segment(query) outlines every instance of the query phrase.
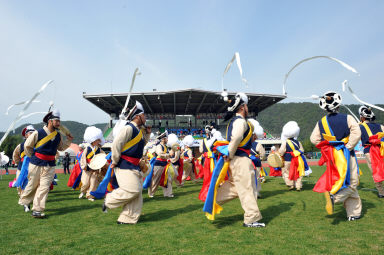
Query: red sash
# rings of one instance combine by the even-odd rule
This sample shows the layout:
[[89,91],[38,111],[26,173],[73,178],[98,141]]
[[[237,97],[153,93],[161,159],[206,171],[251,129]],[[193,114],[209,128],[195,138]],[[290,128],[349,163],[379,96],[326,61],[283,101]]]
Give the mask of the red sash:
[[209,188],[211,181],[212,174],[210,170],[210,158],[206,157],[204,161],[203,171],[204,175],[203,184],[198,197],[201,201],[205,201],[208,193]]
[[370,154],[372,171],[374,182],[380,182],[384,181],[384,162],[383,158],[380,153],[380,146],[381,142],[377,135],[372,135],[374,136],[369,137],[369,142],[371,145],[369,151]]
[[158,161],[163,161],[163,162],[167,161],[167,159],[157,158],[155,159]]
[[321,142],[315,146],[320,149],[322,155],[318,163],[321,167],[325,162],[327,168],[323,175],[320,177],[315,186],[313,189],[313,191],[321,193],[329,191],[331,191],[332,187],[335,183],[337,181],[340,179],[340,176],[336,166],[333,154],[333,149],[334,147],[330,145],[328,141],[325,140]]
[[239,150],[243,151],[247,153],[247,155],[249,155],[251,150],[250,149],[246,149],[238,147],[237,150]]
[[296,180],[301,177],[300,176],[298,169],[299,163],[298,157],[295,156],[293,152],[286,152],[292,155],[291,163],[289,173],[289,180],[297,181]]
[[42,160],[49,161],[54,161],[55,159],[55,155],[47,155],[41,154],[37,152],[36,151],[34,155],[38,158]]
[[179,164],[178,175],[177,179],[181,185],[182,182],[183,170],[184,164],[183,166],[183,161],[180,157],[179,162]]
[[131,163],[136,166],[138,166],[140,161],[140,158],[136,158],[127,156],[125,155],[121,155],[121,158]]

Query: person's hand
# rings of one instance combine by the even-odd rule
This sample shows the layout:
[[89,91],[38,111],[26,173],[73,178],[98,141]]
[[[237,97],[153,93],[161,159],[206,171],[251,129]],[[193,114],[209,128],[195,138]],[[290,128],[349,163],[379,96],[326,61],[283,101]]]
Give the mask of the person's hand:
[[110,166],[111,169],[113,169],[117,166],[116,165],[112,163]]
[[229,156],[224,155],[223,157],[225,162],[229,162],[231,160],[227,157]]
[[152,127],[150,126],[146,126],[145,130],[146,128],[146,133],[149,134],[152,132]]
[[68,141],[72,142],[72,141],[74,137],[70,134],[68,134],[67,137]]

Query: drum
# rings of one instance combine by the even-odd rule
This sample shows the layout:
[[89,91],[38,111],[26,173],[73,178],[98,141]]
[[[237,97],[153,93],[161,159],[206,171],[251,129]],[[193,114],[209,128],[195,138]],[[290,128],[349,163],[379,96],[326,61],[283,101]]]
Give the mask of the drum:
[[4,166],[5,165],[9,162],[9,158],[8,156],[3,153],[5,152],[1,152],[0,155],[0,166]]
[[99,171],[97,175],[97,178],[100,183],[104,178],[106,174],[109,167],[109,163],[107,162]]
[[149,164],[147,164],[146,160],[142,158],[139,163],[139,166],[142,172],[145,173],[147,172],[149,168]]
[[108,168],[108,164],[109,165],[106,158],[107,155],[104,153],[99,153],[93,157],[88,165],[89,168],[93,170],[101,170],[106,164]]
[[284,161],[282,157],[277,153],[273,153],[269,154],[269,155],[267,159],[268,164],[272,167],[276,168],[280,167],[280,168],[284,166]]

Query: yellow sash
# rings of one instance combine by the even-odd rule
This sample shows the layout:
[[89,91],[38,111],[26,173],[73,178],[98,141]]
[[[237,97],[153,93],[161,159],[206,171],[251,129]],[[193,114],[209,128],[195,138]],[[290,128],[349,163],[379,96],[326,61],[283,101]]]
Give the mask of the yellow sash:
[[95,149],[94,149],[87,155],[87,159],[91,159],[94,155],[96,150],[97,150],[96,146]]
[[141,141],[141,140],[143,136],[142,130],[140,130],[140,131],[134,138],[129,141],[124,145],[122,150],[123,152],[134,146]]
[[220,213],[223,209],[220,205],[216,203],[217,191],[219,186],[225,181],[225,177],[227,173],[229,166],[229,162],[227,161],[225,161],[223,165],[223,167],[221,171],[215,184],[214,195],[213,203],[212,214],[210,214],[206,212],[206,215],[207,219],[212,220],[216,219],[215,218],[215,215]]
[[211,150],[207,145],[207,140],[205,137],[203,140],[203,146],[206,148],[208,157],[210,157],[210,159],[213,155],[213,154]]
[[25,152],[23,151],[20,155],[21,159],[22,158],[25,156]]
[[173,171],[169,171],[169,168],[171,164],[169,163],[168,162],[165,168],[164,179],[164,185],[165,187],[168,183],[168,177],[170,173],[171,175]]
[[148,152],[147,151],[147,156],[150,161],[154,156],[152,153]]
[[[343,150],[338,150],[334,148],[333,149],[333,153],[336,166],[337,169],[340,177],[335,183],[332,188],[330,192],[332,194],[334,194],[338,192],[342,186],[346,177],[347,171],[347,159],[345,158]],[[325,132],[325,134],[323,134],[324,139],[328,141],[337,141],[335,136],[332,136],[328,123],[327,118],[327,116],[324,116],[321,121]],[[344,144],[348,143],[349,139],[349,137],[347,137],[341,140],[345,143]]]
[[[253,131],[252,127],[248,121],[247,122],[247,123],[249,127],[249,131],[247,135],[240,143],[238,147],[242,147],[243,146],[251,139]],[[230,122],[227,126],[226,133],[226,137],[228,141],[228,130]]]
[[247,135],[240,143],[238,147],[242,147],[246,144],[248,143],[251,138],[253,133],[253,131],[252,127],[248,121],[247,122],[247,123],[249,127],[249,131]]
[[[163,152],[163,153],[167,153],[167,146],[166,145],[162,146],[164,147]],[[189,150],[190,150],[190,149],[189,148]]]
[[267,176],[265,171],[263,167],[261,165],[260,170],[260,177],[264,177]]
[[300,177],[305,175],[305,165],[303,160],[301,156],[301,152],[295,149],[295,148],[291,140],[287,139],[287,143],[291,149],[294,155],[294,157],[297,157],[298,159],[298,164],[299,162],[298,169]]
[[55,137],[58,133],[56,130],[55,131],[51,133],[45,137],[43,138],[39,141],[38,142],[35,146],[35,150],[36,149],[42,146]]

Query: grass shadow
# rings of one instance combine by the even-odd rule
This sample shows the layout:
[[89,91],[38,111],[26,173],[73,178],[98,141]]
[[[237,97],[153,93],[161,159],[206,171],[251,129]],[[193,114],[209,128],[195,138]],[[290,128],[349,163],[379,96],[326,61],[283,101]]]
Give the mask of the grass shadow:
[[98,204],[83,204],[85,205],[74,206],[70,206],[52,209],[48,209],[44,211],[48,212],[48,213],[46,217],[69,214],[80,211],[90,210],[99,207],[100,209],[100,213],[101,211],[101,206]]
[[[279,216],[280,214],[290,210],[292,206],[296,203],[290,202],[292,203],[284,203],[277,205],[271,206],[266,209],[261,211],[262,215],[267,215],[260,221],[262,222],[266,224],[267,224],[274,218]],[[233,215],[226,217],[219,217],[221,218],[215,220],[212,224],[216,226],[216,227],[220,229],[225,227],[230,226],[243,220],[243,214],[236,214],[238,215]]]
[[[339,212],[335,214],[325,216],[328,218],[334,218],[331,224],[333,225],[337,225],[341,222],[343,222],[347,220],[347,217],[345,209],[344,209]],[[365,201],[367,200],[361,199],[362,201],[362,209],[361,218],[365,217],[369,209],[374,208],[376,208],[376,206],[372,203]]]
[[221,217],[212,222],[212,223],[216,228],[221,229],[225,227],[227,227],[233,225],[238,222],[243,220],[243,214],[236,214],[238,215],[234,215],[225,217]]
[[278,205],[269,206],[269,207],[263,210],[262,209],[262,214],[266,216],[263,217],[262,223],[263,221],[266,225],[276,217],[285,212],[291,210],[291,208],[296,204],[292,202],[289,203],[282,203]]
[[48,198],[47,201],[48,202],[55,202],[67,200],[80,200],[76,197],[60,197],[56,198],[51,198],[53,199]]
[[180,214],[191,212],[202,208],[200,204],[195,204],[193,205],[189,205],[184,207],[171,210],[166,209],[157,211],[152,213],[145,214],[140,217],[140,222],[148,222],[159,221],[171,218]]
[[258,198],[260,199],[264,199],[272,197],[276,195],[284,194],[284,193],[288,192],[288,188],[287,190],[283,189],[285,190],[281,190],[265,191],[261,190],[260,195],[261,193],[262,198]]

